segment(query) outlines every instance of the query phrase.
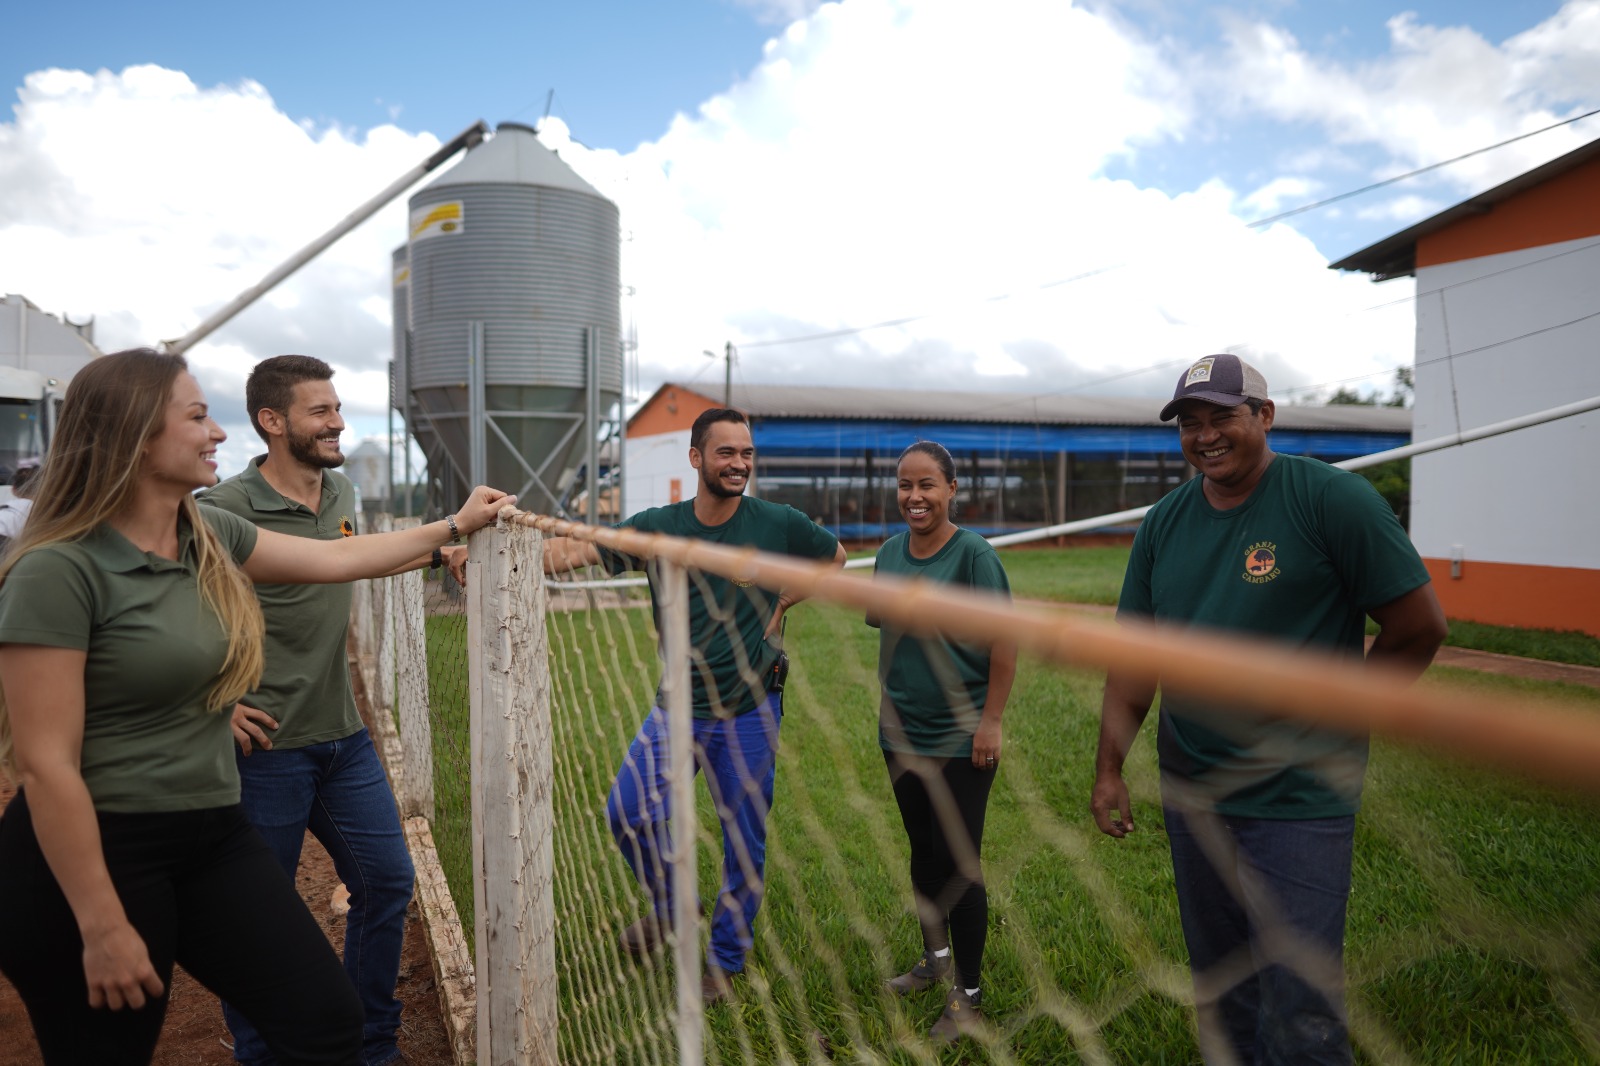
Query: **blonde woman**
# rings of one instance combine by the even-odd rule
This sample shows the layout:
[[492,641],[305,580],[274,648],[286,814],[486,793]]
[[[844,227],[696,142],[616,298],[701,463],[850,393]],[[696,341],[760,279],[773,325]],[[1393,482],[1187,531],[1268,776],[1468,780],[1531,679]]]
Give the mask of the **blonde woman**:
[[97,359],[77,375],[68,390],[56,439],[40,473],[31,519],[0,565],[0,755],[20,790],[0,821],[0,967],[25,1002],[47,1064],[148,1064],[161,1029],[173,961],[250,1018],[281,1063],[358,1063],[362,1044],[361,1006],[336,955],[241,809],[228,710],[261,676],[262,621],[250,582],[340,583],[390,572],[491,521],[508,496],[480,487],[451,519],[404,532],[321,543],[261,531],[236,516],[197,506],[191,493],[216,482],[215,448],[225,437],[182,358],[141,348]]

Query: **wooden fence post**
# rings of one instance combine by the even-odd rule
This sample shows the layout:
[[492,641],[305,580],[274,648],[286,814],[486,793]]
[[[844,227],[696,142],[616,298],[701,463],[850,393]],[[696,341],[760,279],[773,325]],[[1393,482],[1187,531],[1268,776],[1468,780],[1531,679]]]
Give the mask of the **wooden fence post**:
[[555,1066],[557,1059],[557,1001],[553,885],[553,767],[545,587],[542,578],[543,536],[520,526],[482,529],[471,536],[467,580],[476,954],[479,1062],[484,1066]]

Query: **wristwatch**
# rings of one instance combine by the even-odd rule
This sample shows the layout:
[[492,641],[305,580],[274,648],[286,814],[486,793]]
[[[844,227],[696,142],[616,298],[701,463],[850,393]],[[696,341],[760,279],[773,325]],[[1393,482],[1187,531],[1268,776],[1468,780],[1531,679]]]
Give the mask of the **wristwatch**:
[[454,515],[447,515],[445,519],[451,535],[451,543],[458,544],[461,542],[461,535]]
[[443,560],[441,548],[435,548],[432,552],[431,560],[429,566],[430,569],[437,570],[443,566]]

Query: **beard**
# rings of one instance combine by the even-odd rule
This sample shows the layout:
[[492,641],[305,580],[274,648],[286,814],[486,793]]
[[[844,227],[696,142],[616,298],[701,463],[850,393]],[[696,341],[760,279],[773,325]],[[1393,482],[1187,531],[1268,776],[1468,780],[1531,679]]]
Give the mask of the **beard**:
[[296,433],[291,425],[287,440],[290,456],[298,462],[309,467],[327,469],[336,468],[343,465],[345,457],[341,452],[330,456],[320,451],[316,435]]
[[731,489],[722,484],[719,478],[714,478],[706,470],[702,469],[701,474],[702,485],[713,495],[722,498],[736,498],[743,495],[745,486],[741,486],[737,489]]

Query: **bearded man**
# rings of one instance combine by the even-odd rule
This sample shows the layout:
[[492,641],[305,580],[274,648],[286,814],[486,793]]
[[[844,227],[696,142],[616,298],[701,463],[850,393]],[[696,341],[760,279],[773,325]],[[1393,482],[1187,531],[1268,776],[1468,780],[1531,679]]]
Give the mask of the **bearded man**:
[[[352,586],[339,585],[257,585],[265,623],[265,666],[260,687],[235,706],[233,720],[244,811],[293,880],[307,829],[325,846],[350,897],[344,948],[345,969],[360,995],[365,1013],[363,1064],[381,1066],[406,1061],[395,1043],[402,1005],[394,995],[414,874],[392,792],[354,701],[345,652]],[[329,364],[305,355],[281,355],[260,362],[247,379],[246,400],[251,423],[268,447],[239,473],[202,494],[202,504],[226,510],[273,531],[324,541],[356,535],[357,493],[350,479],[335,469],[345,462],[339,439],[345,427]],[[272,1062],[265,1044],[242,1016],[224,1003],[224,1017],[234,1037],[234,1058],[248,1066]],[[442,564],[439,551],[399,569]]]

